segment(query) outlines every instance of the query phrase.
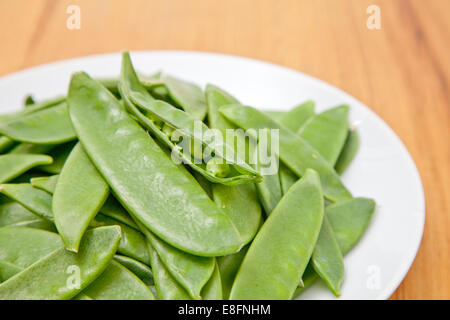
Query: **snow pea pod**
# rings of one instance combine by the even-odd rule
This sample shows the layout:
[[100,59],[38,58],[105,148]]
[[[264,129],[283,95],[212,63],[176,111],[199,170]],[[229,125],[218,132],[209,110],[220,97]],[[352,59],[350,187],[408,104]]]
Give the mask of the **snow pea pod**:
[[52,175],[54,176],[32,178],[30,181],[31,184],[34,188],[42,190],[50,194],[53,194],[59,177],[59,175]]
[[[187,113],[165,102],[154,99],[140,82],[134,70],[128,53],[123,53],[121,77],[119,89],[127,107],[143,126],[149,130],[164,144],[172,150],[172,155],[178,157],[180,161],[186,164],[212,182],[233,185],[260,179],[259,174],[239,158],[234,159],[234,149],[221,139],[212,136],[212,131],[203,123],[192,117]],[[223,167],[231,169],[222,175],[212,170],[218,166],[213,166],[215,158],[219,159],[224,162]],[[203,159],[207,148],[214,157],[209,160]],[[155,124],[156,120],[166,123],[161,129]],[[143,109],[146,113],[154,118],[146,117],[138,108]],[[185,145],[183,146],[177,145],[176,141]],[[187,145],[186,141],[192,142]],[[167,135],[164,130],[168,130]]]
[[[244,243],[250,242],[256,234],[262,219],[261,207],[258,201],[256,189],[252,184],[245,184],[234,186],[227,186],[219,184],[213,184],[211,187],[213,198],[216,203],[231,219],[238,230],[242,238]],[[220,130],[224,136],[226,129],[233,129],[236,127],[225,119],[218,111],[221,106],[231,103],[236,103],[237,100],[222,90],[209,84],[206,89],[206,99],[208,106],[208,118],[210,127],[214,129]]]
[[51,157],[44,155],[31,155],[24,154],[20,155],[14,154],[8,154],[4,155],[0,155],[0,183],[4,183],[10,181],[24,173],[29,170],[40,165],[50,164],[54,161]]
[[22,206],[16,202],[8,202],[0,205],[0,227],[10,226],[23,227],[33,228],[45,230],[53,232],[55,229],[54,225],[51,223],[38,217]]
[[154,285],[153,275],[151,270],[149,266],[131,258],[126,256],[119,255],[115,255],[114,258],[117,261],[131,271],[143,281],[147,286],[151,286]]
[[19,141],[37,144],[58,144],[70,141],[76,138],[76,136],[72,128],[67,109],[66,103],[61,103],[61,104],[32,113],[15,119],[0,123],[0,133],[14,140]]
[[359,136],[356,129],[350,129],[344,145],[341,152],[335,165],[335,169],[337,173],[342,175],[348,167],[354,158],[358,150],[359,146]]
[[154,87],[156,84],[159,88],[162,84],[166,89],[167,93],[173,102],[187,113],[191,115],[194,119],[201,120],[205,118],[207,111],[207,106],[202,89],[196,85],[167,75],[164,75],[154,80],[141,78],[143,85],[147,87]]
[[324,217],[320,233],[311,258],[312,265],[319,276],[323,279],[330,289],[336,296],[340,296],[340,286],[344,278],[344,264],[342,254],[334,232],[328,220],[327,215],[324,215]]
[[[5,300],[49,300],[70,299],[78,294],[102,273],[108,265],[112,258],[117,248],[120,237],[120,227],[103,227],[89,230],[84,237],[78,254],[68,251],[63,248],[56,249],[56,250],[0,285],[0,299]],[[76,268],[79,272],[78,285],[68,285],[70,278]]]
[[200,295],[202,289],[211,277],[211,276],[214,271],[215,259],[195,256],[181,251],[165,243],[159,239],[150,232],[146,230],[144,226],[140,226],[151,245],[153,249],[157,252],[158,256],[165,268],[171,275],[186,291],[191,297],[193,299],[197,300],[201,298]]
[[221,257],[217,257],[217,261],[221,278],[222,290],[222,295],[225,300],[228,300],[235,279],[238,271],[247,252],[250,245],[246,245],[248,246],[243,247],[240,251],[234,254]]
[[[159,237],[180,250],[203,256],[214,256],[227,254],[239,250],[242,245],[239,234],[232,222],[208,197],[192,176],[186,175],[170,160],[158,146],[130,116],[112,94],[84,73],[78,73],[73,76],[70,86],[68,99],[70,116],[80,141],[91,160],[108,183],[123,206],[142,223]],[[100,125],[103,130],[97,130]]]
[[57,146],[55,145],[41,145],[26,143],[19,143],[19,144],[12,149],[11,149],[9,153],[12,154],[47,154]]
[[323,197],[319,176],[314,170],[308,169],[302,179],[292,186],[266,221],[252,243],[238,272],[230,294],[230,299],[290,299],[296,288],[311,256],[320,231],[323,217]]
[[[13,227],[10,226],[6,227],[0,228],[0,261],[2,262],[2,266],[0,266],[0,280],[5,281],[15,274],[30,266],[37,261],[58,249],[63,247],[60,237],[57,234],[37,229],[22,227]],[[15,269],[15,273],[11,271]]]
[[47,192],[37,189],[33,188],[30,183],[21,183],[17,184],[6,184],[0,185],[0,193],[2,193],[11,199],[19,203],[31,212],[43,219],[53,222],[52,201],[52,197]]
[[51,99],[42,101],[38,103],[36,103],[20,111],[16,112],[10,114],[0,115],[0,123],[3,123],[15,120],[29,114],[54,106],[63,102],[64,102],[65,98],[66,97],[58,97]]
[[0,153],[3,153],[7,151],[13,147],[15,143],[15,141],[9,138],[4,136],[0,136]]
[[184,288],[173,278],[164,265],[160,259],[156,251],[152,247],[149,241],[147,241],[151,259],[151,265],[155,283],[158,299],[163,300],[192,300],[191,298]]
[[120,263],[113,260],[98,278],[85,289],[83,293],[92,299],[97,300],[154,300],[155,298],[151,291],[137,276],[125,267],[120,264]]
[[99,211],[109,194],[109,187],[93,165],[85,153],[81,145],[77,144],[69,156],[57,181],[52,204],[54,218],[57,229],[62,238],[67,249],[74,252],[77,252],[82,237],[88,226],[92,220]]
[[321,179],[322,186],[325,197],[330,201],[335,202],[351,198],[351,193],[347,190],[334,170],[324,158],[310,145],[302,138],[271,119],[261,112],[253,108],[234,105],[220,107],[220,111],[224,116],[237,125],[245,129],[251,128],[256,129],[262,129],[266,128],[275,129],[279,129],[279,144],[280,158],[297,176],[302,176],[307,168],[311,168],[317,171]]
[[308,101],[295,107],[289,111],[283,114],[278,121],[282,125],[293,132],[296,133],[304,124],[309,119],[314,116],[315,112],[314,109],[315,105],[313,101]]
[[220,272],[217,263],[217,261],[215,261],[215,266],[214,271],[211,277],[202,290],[201,295],[202,299],[205,300],[221,300],[223,299],[222,290],[222,286]]
[[302,126],[298,133],[305,140],[322,155],[322,157],[328,161],[330,165],[334,166],[344,145],[347,136],[348,128],[348,113],[349,107],[346,105],[342,105],[325,111],[314,116]]

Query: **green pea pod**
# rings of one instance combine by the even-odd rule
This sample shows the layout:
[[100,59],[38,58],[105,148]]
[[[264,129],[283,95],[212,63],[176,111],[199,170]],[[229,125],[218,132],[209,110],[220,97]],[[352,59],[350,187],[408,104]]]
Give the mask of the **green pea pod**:
[[[127,107],[134,116],[164,144],[172,150],[173,155],[212,182],[233,185],[261,179],[259,174],[239,158],[234,159],[234,150],[220,139],[211,136],[212,132],[206,125],[192,117],[187,113],[165,102],[152,98],[145,88],[140,82],[130,60],[129,54],[125,52],[123,55],[121,77],[119,89]],[[215,157],[211,161],[217,158],[224,162],[224,166],[231,169],[223,176],[211,170],[207,163],[205,168],[203,156],[206,155],[204,150],[208,149]],[[183,137],[182,143],[186,144],[185,138],[193,143],[183,148],[176,144],[177,140],[174,136]],[[155,124],[155,120],[161,121],[168,125],[161,129]],[[138,108],[142,109],[147,113],[153,114],[154,119],[146,117]],[[163,132],[164,128],[170,128],[168,135]],[[176,134],[170,137],[174,130]],[[195,150],[185,150],[186,148]]]
[[9,153],[12,154],[47,154],[54,149],[55,149],[56,145],[44,145],[25,143],[19,143],[19,144],[12,149],[11,149]]
[[340,296],[340,287],[344,278],[345,268],[341,251],[333,230],[328,220],[325,214],[320,233],[312,255],[311,261],[315,271],[323,279],[330,289],[336,296]]
[[[213,184],[211,188],[214,200],[219,207],[223,209],[233,222],[240,234],[244,243],[250,242],[254,237],[258,229],[262,219],[261,207],[258,201],[256,189],[252,184],[244,184],[236,186],[228,186],[217,184]],[[237,103],[236,99],[220,89],[209,84],[206,89],[206,100],[208,104],[208,117],[211,128],[220,130],[224,134],[227,129],[233,129],[236,127],[225,119],[218,111],[221,106],[231,103]]]
[[334,166],[344,145],[347,136],[348,128],[348,113],[349,107],[346,105],[342,105],[325,111],[313,117],[303,125],[299,131],[299,135],[321,154],[323,158],[327,160],[330,165]]
[[154,300],[155,298],[151,291],[136,275],[116,261],[112,261],[101,275],[83,291],[83,294],[95,300]]
[[15,142],[15,141],[9,138],[4,136],[0,136],[0,153],[2,153],[6,152],[14,146]]
[[2,262],[0,268],[0,280],[5,281],[15,274],[30,266],[39,260],[58,249],[63,247],[60,237],[57,234],[37,229],[22,227],[8,227],[0,228],[0,261]]
[[59,177],[53,197],[52,205],[54,218],[57,229],[62,238],[67,249],[77,253],[81,239],[89,224],[99,211],[109,194],[109,187],[93,165],[85,153],[81,145],[77,144],[69,156],[65,164]]
[[282,125],[288,129],[295,133],[312,117],[313,117],[315,113],[314,109],[315,105],[313,101],[308,101],[295,107],[291,110],[283,114],[278,121]]
[[284,165],[280,164],[279,172],[279,176],[282,192],[284,194],[286,194],[289,189],[298,179],[297,175],[296,175],[288,168]]
[[0,193],[2,193],[11,199],[19,203],[31,212],[43,219],[53,222],[52,201],[52,197],[47,192],[37,189],[33,188],[30,183],[21,183],[17,184],[6,184],[0,185]]
[[159,88],[162,84],[165,87],[170,98],[174,102],[179,106],[187,113],[191,115],[194,119],[201,120],[205,118],[207,111],[207,106],[203,92],[201,88],[191,83],[166,75],[161,77],[158,79],[152,80],[143,78],[141,80],[144,86],[153,87],[157,85]]
[[0,183],[4,183],[10,181],[24,173],[29,170],[40,165],[50,164],[54,161],[51,157],[44,155],[28,155],[24,154],[20,155],[16,154],[8,154],[4,155],[0,155]]
[[115,255],[114,258],[117,261],[131,271],[137,276],[148,286],[150,286],[154,285],[153,273],[152,272],[149,266],[131,258],[126,256],[119,255]]
[[0,116],[0,123],[3,123],[11,121],[16,120],[24,116],[37,112],[64,102],[65,98],[66,97],[58,97],[53,99],[45,100],[43,101],[32,105],[20,111],[9,114],[3,115]]
[[325,159],[310,145],[305,140],[271,119],[261,112],[251,107],[245,107],[238,105],[231,105],[220,108],[220,112],[228,119],[244,129],[264,129],[266,128],[279,130],[279,146],[280,158],[293,172],[299,176],[303,175],[308,167],[317,171],[321,179],[322,186],[325,197],[330,201],[335,202],[351,198],[351,194],[342,183],[338,175]]
[[38,217],[22,206],[16,202],[8,202],[0,205],[0,227],[11,226],[32,228],[41,229],[54,232],[55,228],[53,224],[49,222]]
[[250,245],[246,245],[248,246],[243,247],[239,252],[229,255],[217,258],[217,261],[220,273],[221,278],[222,290],[222,295],[225,300],[229,300],[230,293],[238,271],[247,252]]
[[[349,200],[327,206],[325,210],[325,213],[335,235],[336,240],[343,255],[349,252],[356,244],[364,233],[369,223],[375,209],[375,203],[372,199],[362,198],[355,198]],[[303,276],[304,285],[296,290],[293,297],[297,297],[301,293],[315,281],[318,277],[318,275],[315,271],[313,266],[309,265]]]
[[311,256],[319,234],[323,218],[323,197],[319,176],[314,170],[308,169],[302,179],[292,186],[266,221],[252,243],[239,270],[232,288],[230,299],[290,299],[298,284]]
[[60,173],[69,155],[73,149],[75,145],[75,143],[74,142],[70,142],[58,146],[55,148],[49,151],[48,153],[54,160],[52,164],[38,167],[38,169],[44,172],[55,175]]
[[150,259],[146,242],[145,237],[138,231],[116,220],[106,216],[102,214],[98,214],[92,221],[90,226],[98,227],[99,226],[112,226],[116,225],[121,227],[122,233],[122,237],[119,244],[118,252],[124,255],[128,256],[141,262],[146,264],[150,264]]
[[335,169],[337,173],[342,175],[348,167],[354,158],[358,150],[359,146],[359,136],[356,129],[350,129],[349,131],[344,145],[337,161],[336,160]]
[[90,230],[86,233],[79,250],[78,254],[66,250],[62,248],[56,250],[0,285],[0,300],[51,300],[70,299],[75,296],[85,288],[103,272],[110,262],[117,248],[120,237],[120,227],[103,227]]
[[142,230],[149,241],[152,247],[157,253],[159,258],[165,267],[165,268],[171,275],[186,291],[191,297],[193,299],[197,300],[201,298],[200,294],[202,289],[211,277],[211,276],[214,271],[215,259],[195,256],[181,251],[165,243],[149,232],[142,225]]
[[211,277],[202,290],[201,295],[202,299],[205,300],[223,300],[222,290],[222,286],[220,272],[216,261],[215,260],[215,264],[214,271]]
[[34,188],[42,190],[50,194],[54,193],[59,176],[60,175],[52,175],[54,176],[39,177],[33,178],[29,181]]
[[157,253],[152,247],[149,241],[147,243],[149,248],[151,260],[151,265],[155,283],[158,299],[163,300],[191,300],[191,298],[184,288],[176,281],[168,271],[162,262]]
[[[194,254],[204,256],[214,256],[228,254],[239,250],[242,244],[239,234],[232,222],[208,197],[192,176],[186,175],[173,163],[146,133],[126,112],[121,104],[103,87],[84,73],[78,73],[73,76],[70,86],[68,99],[70,115],[77,134],[86,152],[124,207],[142,223],[160,238],[179,249]],[[97,130],[100,125],[103,130]]]
[[68,114],[66,102],[61,104],[32,113],[6,122],[0,123],[0,133],[14,140],[36,144],[58,144],[74,140],[76,136],[72,128]]

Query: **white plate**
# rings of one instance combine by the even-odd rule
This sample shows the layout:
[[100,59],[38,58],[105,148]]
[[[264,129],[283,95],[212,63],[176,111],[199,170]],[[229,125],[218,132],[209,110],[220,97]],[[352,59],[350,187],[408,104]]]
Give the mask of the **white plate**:
[[[374,198],[378,206],[366,233],[358,244],[345,258],[346,273],[341,299],[387,299],[402,281],[413,261],[420,243],[424,225],[425,211],[424,196],[420,178],[414,163],[405,147],[391,129],[371,110],[353,97],[321,81],[296,71],[271,64],[245,58],[217,54],[175,51],[133,52],[132,58],[137,70],[143,73],[152,73],[160,70],[203,85],[209,82],[224,88],[244,103],[266,110],[286,110],[300,102],[310,99],[315,100],[318,111],[344,103],[351,105],[350,122],[357,126],[361,139],[361,146],[356,158],[343,177],[344,184],[356,195]],[[73,72],[83,70],[96,77],[119,76],[121,55],[117,53],[68,60],[35,67],[0,78],[0,114],[20,109],[25,95],[31,94],[39,100],[66,93],[70,77]],[[322,283],[317,283],[300,296],[309,299],[334,299],[332,295]]]

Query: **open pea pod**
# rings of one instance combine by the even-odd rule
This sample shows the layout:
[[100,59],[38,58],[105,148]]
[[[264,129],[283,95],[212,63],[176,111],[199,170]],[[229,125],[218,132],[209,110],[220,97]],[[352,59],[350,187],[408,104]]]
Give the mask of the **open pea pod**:
[[333,168],[337,160],[345,143],[348,131],[348,113],[349,107],[346,105],[342,105],[325,111],[310,118],[301,128],[297,133],[322,155],[322,157],[328,161]]
[[70,299],[78,294],[92,282],[103,272],[110,262],[117,248],[120,237],[120,227],[103,227],[90,230],[86,233],[79,250],[78,254],[67,251],[64,247],[57,249],[6,281],[0,285],[0,300],[53,300]]
[[102,206],[109,194],[109,187],[97,170],[93,165],[85,153],[81,145],[77,144],[69,156],[57,181],[52,204],[54,218],[57,229],[62,238],[67,249],[76,253],[83,235],[90,223]]
[[325,159],[310,145],[302,138],[284,127],[261,112],[253,108],[239,105],[229,105],[220,108],[220,112],[229,120],[244,129],[279,129],[279,154],[281,161],[298,176],[302,176],[308,168],[312,168],[319,174],[325,198],[333,202],[335,202],[348,199],[352,197],[351,193],[345,188],[338,175]]
[[10,226],[34,228],[39,229],[50,231],[56,231],[54,226],[51,222],[42,219],[38,217],[22,206],[16,202],[9,202],[0,205],[0,227]]
[[0,281],[5,281],[17,273],[30,266],[37,261],[58,249],[63,247],[60,237],[54,233],[42,230],[24,227],[15,227],[9,226],[0,228]]
[[[111,93],[84,73],[77,73],[72,78],[69,90],[68,100],[70,116],[78,137],[90,159],[108,183],[115,195],[126,209],[152,232],[166,242],[183,251],[202,256],[215,256],[227,254],[237,251],[242,245],[240,235],[231,221],[209,198],[193,177],[186,174],[172,162],[146,132],[128,114],[124,108]],[[102,130],[97,129],[101,126]]]
[[292,186],[270,215],[253,241],[238,272],[231,291],[230,299],[249,299],[253,300],[266,299],[290,299],[298,284],[311,256],[319,234],[323,218],[324,205],[319,176],[314,170],[308,169],[302,179]]
[[153,274],[150,267],[149,266],[131,258],[126,256],[120,255],[116,255],[115,254],[114,259],[131,271],[137,276],[148,286],[153,286],[154,284]]
[[211,277],[212,273],[214,272],[215,260],[214,258],[210,258],[195,256],[184,252],[170,246],[159,239],[141,225],[141,229],[147,238],[152,247],[156,252],[160,260],[170,274],[186,291],[192,298],[197,300],[201,298],[200,294],[202,289]]
[[51,164],[54,160],[50,157],[45,155],[31,154],[7,154],[3,155],[0,155],[0,183],[8,182],[19,176],[29,170],[40,165]]
[[63,103],[13,119],[0,123],[0,133],[14,140],[36,144],[58,144],[74,140],[76,136],[72,128],[66,105],[64,101]]
[[81,293],[94,300],[154,300],[155,298],[151,291],[135,274],[119,263],[113,260],[107,267],[100,276]]
[[[262,211],[258,199],[256,190],[253,184],[243,184],[235,186],[228,186],[220,184],[211,184],[211,190],[213,199],[219,207],[223,208],[223,210],[231,219],[238,230],[242,238],[244,243],[250,242],[254,237],[260,225],[262,218]],[[206,98],[208,105],[208,116],[209,124],[211,128],[219,130],[224,134],[227,129],[233,129],[236,127],[225,119],[217,110],[223,105],[238,102],[227,93],[220,89],[209,84],[206,89]]]
[[159,257],[157,252],[152,247],[149,241],[147,243],[149,248],[151,260],[151,265],[155,283],[158,299],[163,300],[192,300],[190,296],[187,292],[172,276],[168,271],[164,265]]
[[[244,160],[239,158],[233,147],[226,143],[224,136],[217,137],[216,133],[200,121],[192,117],[187,113],[163,101],[154,99],[140,82],[130,60],[129,54],[125,52],[122,59],[122,68],[119,89],[127,107],[133,115],[163,143],[172,150],[172,154],[177,157],[179,162],[183,162],[212,182],[233,185],[250,181],[256,181],[261,179],[259,173],[246,164]],[[160,129],[155,122],[163,122],[164,126]],[[143,110],[146,114],[139,111]]]

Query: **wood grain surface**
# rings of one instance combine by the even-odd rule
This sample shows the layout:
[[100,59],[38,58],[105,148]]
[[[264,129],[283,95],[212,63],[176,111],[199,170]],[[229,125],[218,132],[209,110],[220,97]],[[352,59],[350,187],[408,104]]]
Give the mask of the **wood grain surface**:
[[[450,0],[201,0],[84,0],[0,0],[0,76],[45,62],[98,53],[129,50],[175,49],[209,51],[245,56],[272,62],[308,73],[344,90],[368,105],[389,124],[404,142],[415,161],[422,178],[426,196],[427,215],[425,231],[422,244],[414,264],[392,299],[450,299],[450,100],[449,95],[450,57]],[[81,25],[79,31],[66,28],[67,7],[74,4],[81,8]],[[369,30],[365,24],[369,16],[365,10],[372,4],[378,5],[381,11],[381,30]]]

